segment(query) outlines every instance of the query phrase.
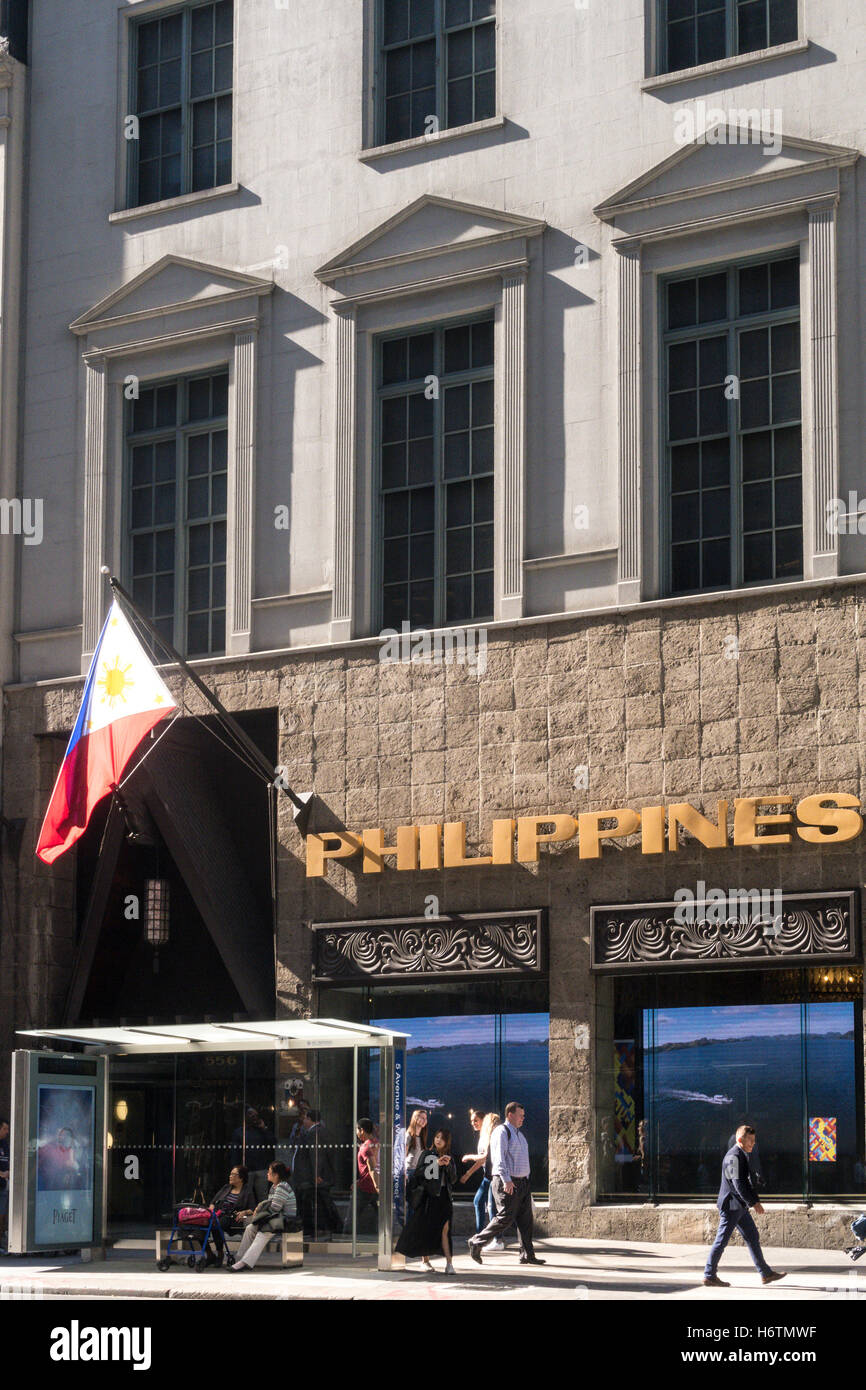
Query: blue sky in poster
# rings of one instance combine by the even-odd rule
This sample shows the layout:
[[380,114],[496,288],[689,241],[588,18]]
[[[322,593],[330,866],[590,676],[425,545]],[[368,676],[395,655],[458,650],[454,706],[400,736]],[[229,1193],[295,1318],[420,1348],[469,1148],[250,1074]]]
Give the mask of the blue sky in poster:
[[[754,1005],[661,1009],[656,1014],[656,1045],[690,1042],[703,1038],[719,1040],[759,1037],[798,1036],[802,1026],[801,1005]],[[832,1033],[845,1032],[853,1026],[853,1006],[846,1002],[808,1005],[808,1033],[813,1037]],[[644,1013],[645,1046],[651,1046],[649,1033],[651,1010]]]
[[[495,1015],[471,1016],[460,1015],[428,1018],[375,1019],[371,1021],[373,1026],[385,1027],[410,1034],[406,1049],[410,1052],[419,1048],[470,1046],[494,1042]],[[545,1013],[501,1016],[505,1041],[509,1044],[534,1041],[548,1042],[549,1015]]]

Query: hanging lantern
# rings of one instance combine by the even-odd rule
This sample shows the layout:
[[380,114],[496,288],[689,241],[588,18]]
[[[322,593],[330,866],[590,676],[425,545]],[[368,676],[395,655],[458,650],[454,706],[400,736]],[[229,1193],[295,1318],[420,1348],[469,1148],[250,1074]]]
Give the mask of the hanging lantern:
[[153,969],[158,972],[158,952],[160,947],[168,944],[170,933],[170,886],[167,880],[159,878],[145,879],[144,933],[146,942],[154,948]]

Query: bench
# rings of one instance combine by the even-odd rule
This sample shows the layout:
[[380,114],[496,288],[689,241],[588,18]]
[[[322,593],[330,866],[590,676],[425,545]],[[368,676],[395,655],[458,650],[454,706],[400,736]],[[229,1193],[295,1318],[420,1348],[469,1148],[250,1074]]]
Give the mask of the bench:
[[[267,1254],[275,1242],[280,1242],[280,1261],[283,1268],[294,1268],[303,1266],[303,1232],[294,1231],[273,1232],[263,1254]],[[172,1227],[156,1228],[155,1237],[155,1250],[157,1263],[165,1257]],[[240,1242],[240,1234],[226,1236],[227,1243],[232,1250],[236,1250]],[[178,1259],[183,1258],[184,1250],[177,1250]]]

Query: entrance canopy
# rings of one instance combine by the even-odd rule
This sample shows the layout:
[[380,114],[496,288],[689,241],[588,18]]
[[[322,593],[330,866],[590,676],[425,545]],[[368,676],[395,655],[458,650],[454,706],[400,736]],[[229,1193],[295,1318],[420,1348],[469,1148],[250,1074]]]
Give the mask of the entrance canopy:
[[407,1035],[380,1028],[332,1019],[287,1019],[264,1022],[212,1023],[20,1030],[21,1035],[64,1043],[77,1043],[114,1055],[174,1053],[181,1052],[290,1050],[297,1048],[319,1049],[365,1047],[386,1049],[401,1046]]

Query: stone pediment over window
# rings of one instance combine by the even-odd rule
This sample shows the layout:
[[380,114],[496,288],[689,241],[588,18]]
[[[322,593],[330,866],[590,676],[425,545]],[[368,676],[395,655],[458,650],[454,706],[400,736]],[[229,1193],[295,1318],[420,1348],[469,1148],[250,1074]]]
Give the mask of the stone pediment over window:
[[89,349],[110,351],[112,346],[125,347],[134,339],[146,340],[157,331],[159,338],[175,338],[188,332],[235,330],[245,321],[253,328],[258,318],[258,297],[270,294],[275,286],[272,280],[174,255],[166,255],[94,305],[70,324],[71,332],[87,339]]
[[769,216],[839,195],[840,170],[855,163],[860,151],[786,135],[774,129],[770,121],[758,144],[756,125],[719,122],[593,209],[599,219],[614,224],[621,235],[643,239],[666,236],[691,230],[702,231],[714,224]]
[[458,282],[520,269],[528,266],[528,240],[544,232],[545,224],[539,220],[464,203],[428,193],[348,247],[316,272],[319,279],[337,291],[341,301],[360,302],[421,290],[427,291]]
[[127,389],[139,380],[178,375],[188,369],[190,348],[196,355],[196,363],[230,363],[228,593],[226,615],[226,649],[230,652],[249,651],[252,622],[252,528],[255,451],[256,345],[263,299],[275,289],[273,280],[168,253],[108,294],[70,323],[70,330],[79,338],[85,374],[83,435],[84,485],[84,572],[82,669],[86,671],[102,623],[103,582],[100,568],[108,560],[120,568],[121,505],[124,407]]

